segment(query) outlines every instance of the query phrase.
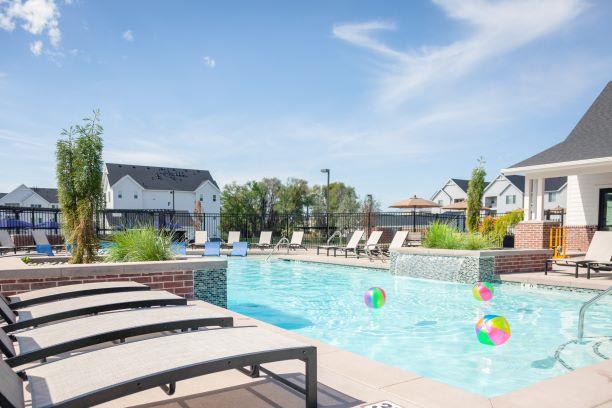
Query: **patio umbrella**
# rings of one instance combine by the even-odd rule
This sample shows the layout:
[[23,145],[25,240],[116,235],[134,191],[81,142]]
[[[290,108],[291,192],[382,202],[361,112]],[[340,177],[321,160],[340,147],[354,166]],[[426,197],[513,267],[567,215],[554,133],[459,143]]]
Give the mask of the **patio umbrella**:
[[413,209],[413,231],[416,231],[416,208],[431,208],[440,207],[440,205],[432,201],[426,199],[420,198],[415,195],[413,197],[399,201],[390,205],[391,208],[396,208]]
[[60,229],[60,226],[58,222],[50,220],[50,221],[43,222],[35,225],[35,228],[46,229]]
[[0,228],[31,228],[32,224],[28,222],[22,220],[14,219],[1,219],[0,222]]

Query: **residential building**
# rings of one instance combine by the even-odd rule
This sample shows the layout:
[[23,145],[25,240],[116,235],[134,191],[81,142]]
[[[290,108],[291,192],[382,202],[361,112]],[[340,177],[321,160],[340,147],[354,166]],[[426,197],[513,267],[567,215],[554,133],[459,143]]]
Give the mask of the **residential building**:
[[[483,205],[499,214],[506,213],[523,207],[525,180],[524,176],[518,175],[509,175],[499,174],[492,182],[488,184],[484,191],[483,198]],[[545,178],[545,191],[546,195],[544,205],[544,210],[551,210],[566,207],[566,195],[567,177]]]
[[506,175],[521,174],[525,176],[525,197],[524,204],[525,220],[515,228],[515,243],[517,247],[528,248],[546,247],[548,243],[548,235],[552,224],[545,221],[546,178],[567,177],[565,226],[567,231],[567,249],[586,250],[596,230],[612,230],[612,83],[610,81],[565,140],[545,150],[502,171]]
[[186,212],[194,212],[196,200],[201,203],[201,212],[206,213],[220,213],[220,188],[208,170],[199,170],[111,163],[105,163],[103,178],[103,191],[107,209],[129,209],[170,210]]
[[[431,201],[435,202],[440,205],[443,206],[462,201],[467,200],[467,192],[469,180],[454,178],[449,178],[447,182],[431,197]],[[438,212],[443,211],[439,209],[433,209]]]
[[56,188],[50,188],[28,187],[22,184],[10,192],[0,195],[0,205],[5,206],[20,207],[43,208],[59,208],[59,202]]

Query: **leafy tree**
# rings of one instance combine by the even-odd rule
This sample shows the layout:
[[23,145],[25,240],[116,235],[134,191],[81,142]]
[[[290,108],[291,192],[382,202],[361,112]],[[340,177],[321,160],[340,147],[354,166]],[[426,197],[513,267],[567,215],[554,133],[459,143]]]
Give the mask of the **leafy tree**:
[[64,219],[62,225],[63,233],[67,242],[73,244],[71,263],[90,263],[94,261],[97,248],[97,238],[94,226],[94,219],[96,210],[103,207],[102,176],[102,150],[103,146],[102,137],[103,129],[99,122],[100,112],[95,110],[92,117],[83,119],[85,125],[76,125],[62,131],[63,139],[58,140],[56,147],[56,172],[59,202],[62,209]]
[[477,232],[480,218],[480,213],[483,194],[485,186],[485,182],[486,172],[484,168],[485,160],[479,157],[477,166],[472,171],[471,178],[468,185],[467,198],[466,220],[468,231],[473,233]]

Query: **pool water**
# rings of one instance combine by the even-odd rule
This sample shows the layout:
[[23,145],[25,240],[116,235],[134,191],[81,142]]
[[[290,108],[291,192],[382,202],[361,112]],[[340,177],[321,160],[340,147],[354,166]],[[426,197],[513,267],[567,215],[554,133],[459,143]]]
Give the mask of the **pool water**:
[[[576,368],[596,363],[612,355],[610,337],[612,333],[612,296],[590,307],[585,322],[585,344],[570,343],[576,336],[579,309],[583,302],[594,296],[594,292],[577,292],[525,287],[513,284],[496,284],[492,302],[482,303],[472,297],[470,285],[393,276],[386,271],[372,269],[290,261],[230,260],[228,270],[228,305],[229,309],[376,360],[486,396],[496,396],[569,371],[565,366]],[[475,334],[474,324],[483,314],[505,315],[511,327],[512,336],[504,345],[496,347],[479,344]],[[380,309],[367,309],[362,294],[371,286],[379,286],[387,292],[387,303]],[[557,359],[554,355],[561,348]]]

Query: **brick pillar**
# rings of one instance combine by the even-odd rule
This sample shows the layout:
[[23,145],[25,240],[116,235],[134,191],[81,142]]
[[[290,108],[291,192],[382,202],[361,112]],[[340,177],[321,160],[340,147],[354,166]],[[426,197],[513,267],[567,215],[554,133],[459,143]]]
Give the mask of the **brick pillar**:
[[586,252],[593,237],[593,236],[597,230],[597,226],[593,225],[576,226],[570,225],[572,226],[566,226],[567,241],[567,250],[576,250]]
[[515,248],[528,249],[547,249],[549,246],[549,239],[551,227],[559,226],[559,222],[553,221],[523,221],[515,226]]

